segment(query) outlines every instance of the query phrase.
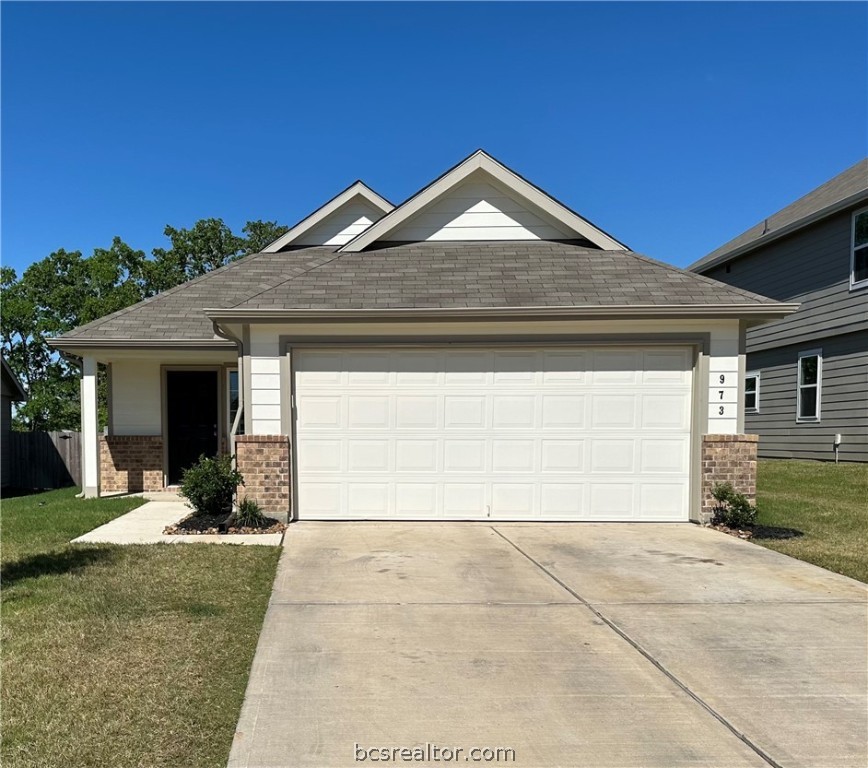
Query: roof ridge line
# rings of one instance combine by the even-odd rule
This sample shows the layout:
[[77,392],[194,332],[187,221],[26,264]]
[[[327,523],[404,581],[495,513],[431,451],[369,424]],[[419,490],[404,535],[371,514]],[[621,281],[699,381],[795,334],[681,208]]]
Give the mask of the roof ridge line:
[[[331,258],[324,261],[309,268],[289,276],[273,285],[263,289],[239,302],[231,306],[231,308],[236,308],[246,303],[267,292],[275,289],[288,282],[328,264],[342,257],[344,254],[338,250],[334,254]],[[274,253],[280,253],[279,251]]]

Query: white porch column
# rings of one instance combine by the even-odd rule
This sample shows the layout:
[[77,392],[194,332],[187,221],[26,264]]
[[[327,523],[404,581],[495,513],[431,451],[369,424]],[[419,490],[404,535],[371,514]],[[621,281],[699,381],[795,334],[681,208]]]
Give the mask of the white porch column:
[[82,487],[84,498],[98,497],[100,489],[99,468],[99,432],[97,367],[97,360],[91,356],[84,356],[82,360],[81,399]]

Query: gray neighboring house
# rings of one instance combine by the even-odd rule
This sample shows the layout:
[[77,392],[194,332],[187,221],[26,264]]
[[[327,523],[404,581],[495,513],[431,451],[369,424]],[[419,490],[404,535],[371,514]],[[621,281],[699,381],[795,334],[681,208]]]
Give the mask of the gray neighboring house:
[[0,488],[9,486],[11,461],[10,446],[10,438],[12,415],[12,403],[26,401],[26,392],[5,359],[0,359],[2,368],[2,391],[0,395],[2,402],[0,409],[0,447]]
[[[357,181],[258,253],[51,340],[54,347],[82,359],[83,486],[85,495],[172,487],[198,455],[232,452],[245,479],[245,493],[272,515],[304,519],[687,521],[708,516],[712,482],[729,479],[750,495],[754,490],[756,436],[742,434],[744,329],[795,311],[795,307],[641,256],[484,152],[477,151],[396,207]],[[107,434],[98,433],[97,365],[107,366],[110,396]]]
[[691,271],[782,301],[800,303],[800,309],[791,315],[747,331],[745,430],[760,435],[759,456],[773,458],[835,459],[836,449],[840,460],[868,462],[868,158],[863,160],[688,267]]

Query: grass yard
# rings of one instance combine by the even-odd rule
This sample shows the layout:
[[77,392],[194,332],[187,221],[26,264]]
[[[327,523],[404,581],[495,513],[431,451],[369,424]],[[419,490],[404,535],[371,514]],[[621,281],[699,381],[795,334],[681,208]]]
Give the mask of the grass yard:
[[69,489],[3,500],[2,509],[2,692],[0,764],[7,768],[88,766],[193,768],[200,766],[225,766],[279,555],[278,547],[211,545],[69,545],[67,541],[143,503],[135,498],[77,500]]
[[783,539],[754,536],[754,542],[797,558],[868,583],[868,464],[846,464],[793,460],[763,460],[758,463],[758,525],[794,529],[804,535]]

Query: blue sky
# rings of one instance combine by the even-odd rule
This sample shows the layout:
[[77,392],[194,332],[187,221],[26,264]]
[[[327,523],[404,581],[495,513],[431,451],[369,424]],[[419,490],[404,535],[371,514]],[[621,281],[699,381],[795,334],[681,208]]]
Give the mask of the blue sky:
[[358,177],[396,203],[480,146],[630,246],[653,257],[684,266],[865,156],[868,139],[868,6],[861,3],[304,4],[252,3],[55,4],[2,3],[2,259],[19,270],[60,247],[89,253],[118,235],[145,251],[164,244],[163,226],[189,226],[200,217],[221,217],[236,230],[248,219],[275,219],[291,225]]

